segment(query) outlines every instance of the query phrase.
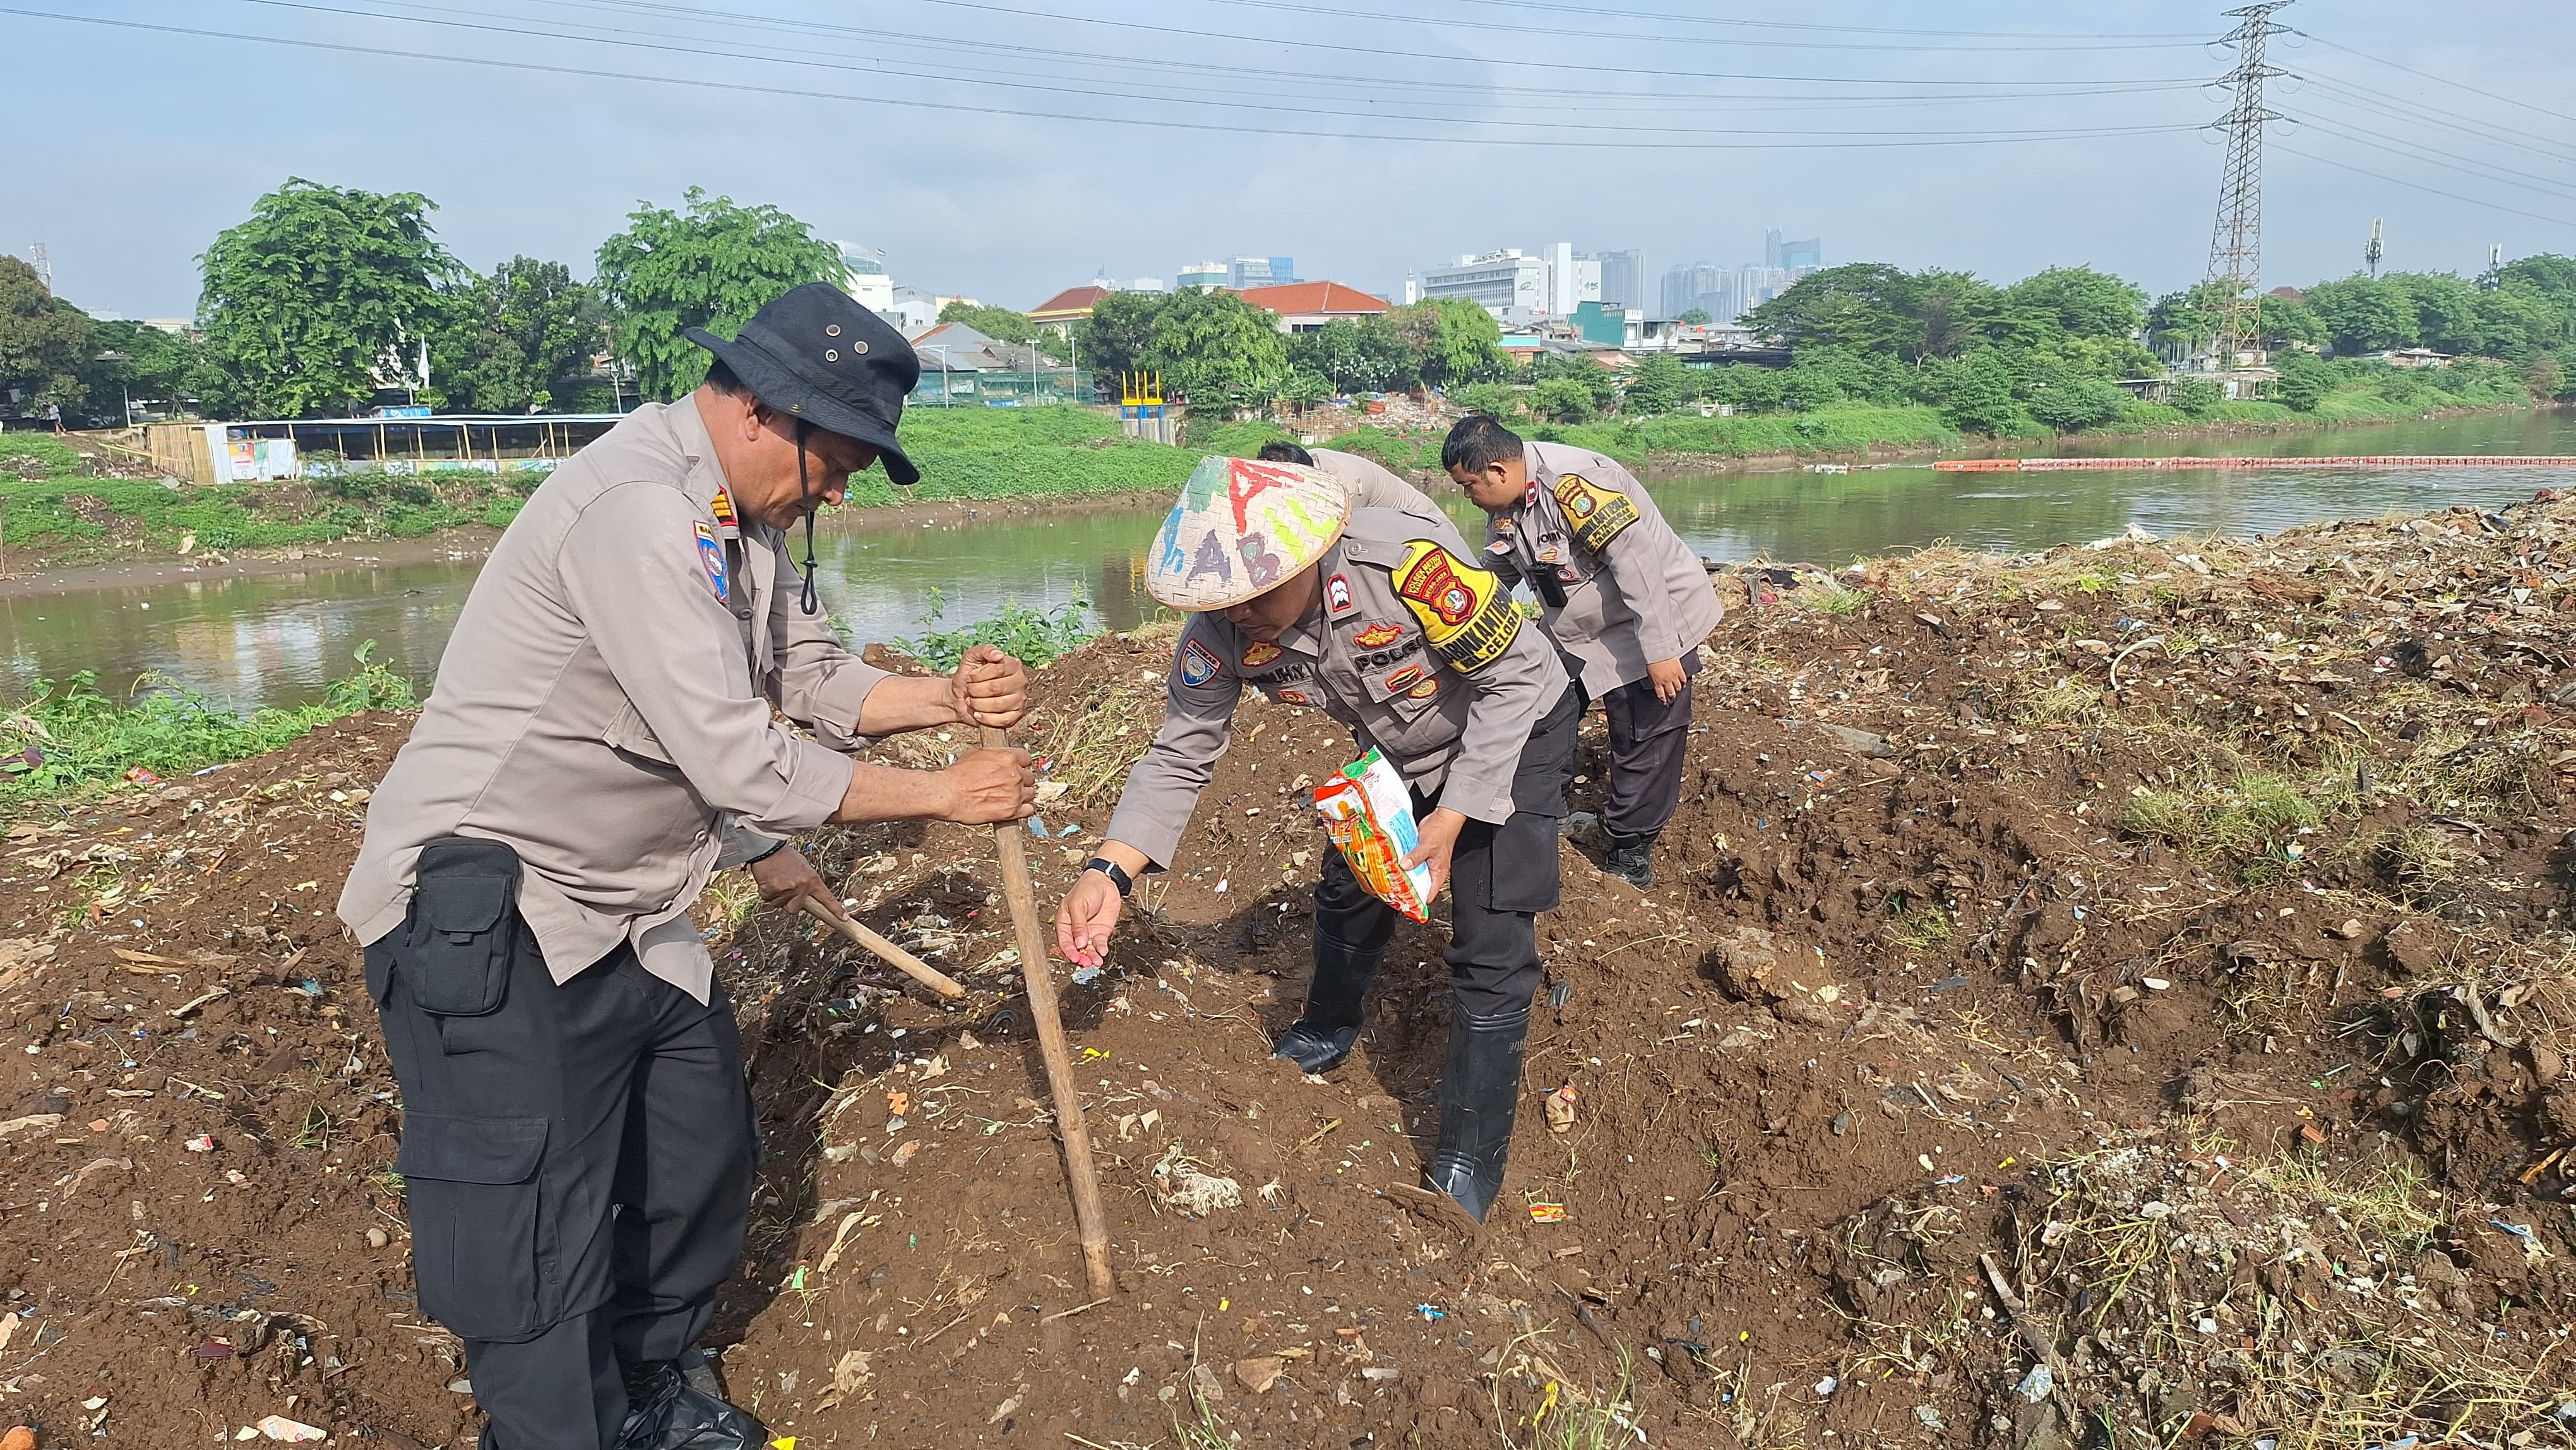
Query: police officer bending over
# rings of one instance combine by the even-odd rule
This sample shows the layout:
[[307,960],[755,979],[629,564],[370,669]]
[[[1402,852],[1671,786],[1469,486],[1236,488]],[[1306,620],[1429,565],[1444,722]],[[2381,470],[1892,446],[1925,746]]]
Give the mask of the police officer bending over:
[[[811,514],[879,458],[896,484],[918,481],[895,430],[920,364],[896,330],[834,288],[814,283],[777,298],[728,342],[691,330],[719,359],[692,398],[639,409],[540,486],[495,548],[456,624],[431,700],[370,803],[366,838],[337,909],[358,935],[405,1108],[401,1150],[420,1308],[463,1339],[488,1450],[604,1450],[613,1446],[761,1447],[766,1432],[683,1377],[721,1286],[739,1264],[759,1147],[734,1015],[688,910],[714,868],[747,861],[771,902],[839,904],[784,835],[823,824],[927,817],[980,825],[1029,815],[1035,780],[1020,751],[974,750],[941,772],[909,772],[850,759],[875,736],[943,725],[1008,727],[1024,712],[1027,679],[1018,662],[984,648],[947,679],[892,678],[841,648],[814,603]],[[786,530],[807,524],[805,580],[787,557]],[[813,732],[808,741],[773,723],[772,705]]]
[[[1451,1034],[1430,1186],[1480,1222],[1500,1190],[1513,1128],[1531,999],[1541,977],[1533,915],[1559,904],[1557,829],[1573,755],[1577,702],[1553,647],[1523,622],[1496,576],[1474,566],[1461,535],[1444,520],[1378,508],[1351,510],[1349,492],[1334,477],[1292,464],[1209,458],[1193,477],[1159,533],[1146,583],[1158,601],[1190,612],[1169,674],[1166,722],[1130,776],[1100,852],[1059,907],[1058,947],[1070,961],[1098,965],[1136,877],[1173,861],[1197,797],[1229,742],[1232,713],[1247,686],[1284,705],[1322,710],[1399,768],[1413,791],[1421,841],[1414,857],[1451,889]],[[1367,993],[1398,915],[1363,889],[1337,850],[1327,852],[1314,915],[1314,978],[1302,1012],[1277,1051],[1311,1074],[1339,1066],[1355,1046]]]

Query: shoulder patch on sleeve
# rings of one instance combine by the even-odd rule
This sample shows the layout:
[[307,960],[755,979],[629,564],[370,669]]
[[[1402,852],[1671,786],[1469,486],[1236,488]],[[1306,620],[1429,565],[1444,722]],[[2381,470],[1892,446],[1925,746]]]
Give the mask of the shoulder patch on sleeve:
[[1426,539],[1408,543],[1404,562],[1394,571],[1395,588],[1421,623],[1433,655],[1460,673],[1473,674],[1498,659],[1516,636],[1522,619],[1496,575],[1459,559],[1440,544]]
[[1555,483],[1552,492],[1577,542],[1596,553],[1606,547],[1618,534],[1637,521],[1639,514],[1633,502],[1620,492],[1600,487],[1579,474],[1564,474]]
[[1194,637],[1183,642],[1176,665],[1179,678],[1184,685],[1194,688],[1204,687],[1215,679],[1220,669],[1219,661],[1206,644]]
[[719,601],[726,600],[728,592],[728,573],[724,552],[714,529],[703,521],[693,525],[697,550],[712,590]]

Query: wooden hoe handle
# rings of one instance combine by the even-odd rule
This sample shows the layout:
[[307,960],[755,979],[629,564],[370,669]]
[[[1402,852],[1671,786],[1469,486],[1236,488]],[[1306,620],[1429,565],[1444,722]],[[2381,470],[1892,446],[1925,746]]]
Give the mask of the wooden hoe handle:
[[799,903],[802,910],[894,966],[944,999],[954,1000],[967,995],[964,987],[887,939],[855,921],[833,916],[818,903],[807,897]]
[[[1078,1235],[1094,1300],[1110,1298],[1116,1290],[1108,1258],[1108,1239],[1097,1176],[1051,975],[1047,941],[1038,921],[1033,883],[1019,822],[1003,822],[993,828],[1006,899],[1016,932],[1023,979],[1049,1083],[1075,1206]],[[980,728],[985,748],[1010,748],[1006,731],[988,726]]]

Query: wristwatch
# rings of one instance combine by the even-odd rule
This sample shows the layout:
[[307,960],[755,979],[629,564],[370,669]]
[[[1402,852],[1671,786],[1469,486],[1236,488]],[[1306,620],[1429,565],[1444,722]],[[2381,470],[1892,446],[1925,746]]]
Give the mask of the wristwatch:
[[1110,879],[1123,899],[1132,896],[1134,881],[1124,869],[1114,862],[1102,857],[1095,857],[1086,862],[1084,870],[1100,872]]

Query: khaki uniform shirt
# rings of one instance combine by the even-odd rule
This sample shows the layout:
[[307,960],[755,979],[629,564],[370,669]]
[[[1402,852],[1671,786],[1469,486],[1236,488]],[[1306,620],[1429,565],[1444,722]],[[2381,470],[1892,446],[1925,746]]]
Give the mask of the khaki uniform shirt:
[[[838,808],[848,788],[862,702],[884,674],[844,650],[821,616],[804,616],[782,534],[758,524],[736,527],[707,430],[693,402],[644,406],[553,474],[526,503],[478,576],[441,661],[435,692],[369,805],[366,835],[337,911],[366,943],[392,932],[405,920],[419,847],[448,834],[499,839],[525,864],[519,906],[558,982],[630,941],[646,969],[706,1002],[713,966],[687,911],[727,845],[738,859],[757,837],[815,827]],[[773,722],[772,703],[825,743],[802,739]]]
[[1320,448],[1309,450],[1317,469],[1341,481],[1350,495],[1353,509],[1376,508],[1393,509],[1430,522],[1448,522],[1447,516],[1431,498],[1377,462],[1357,454]]
[[1467,561],[1464,539],[1451,524],[1384,509],[1355,511],[1342,537],[1319,562],[1323,593],[1318,609],[1272,644],[1250,640],[1217,612],[1193,613],[1183,631],[1167,681],[1167,715],[1157,737],[1131,773],[1105,836],[1133,846],[1161,866],[1172,862],[1196,800],[1230,741],[1231,715],[1247,685],[1281,704],[1316,709],[1353,728],[1364,746],[1376,746],[1416,790],[1475,820],[1500,824],[1513,813],[1512,784],[1527,737],[1568,687],[1564,668],[1540,632],[1525,625],[1502,580]]
[[1529,582],[1542,607],[1542,619],[1549,633],[1582,664],[1585,687],[1595,698],[1647,676],[1649,663],[1677,659],[1706,640],[1725,612],[1699,559],[1662,517],[1647,490],[1623,466],[1601,455],[1567,445],[1534,441],[1524,446],[1530,486],[1519,505],[1488,519],[1484,565],[1508,580]]

